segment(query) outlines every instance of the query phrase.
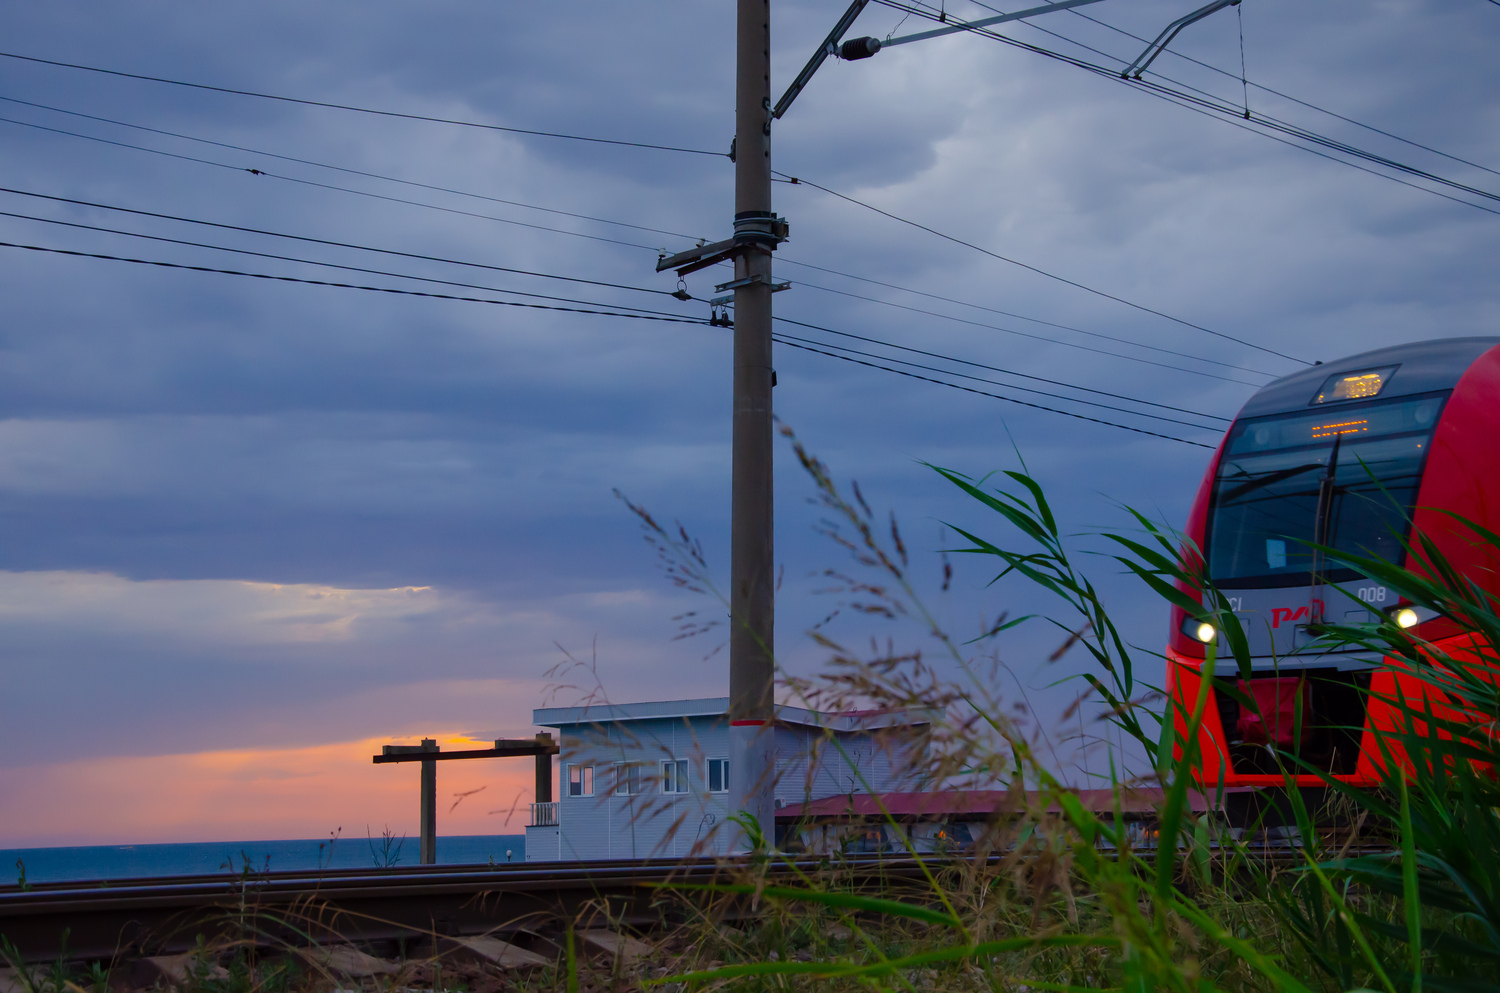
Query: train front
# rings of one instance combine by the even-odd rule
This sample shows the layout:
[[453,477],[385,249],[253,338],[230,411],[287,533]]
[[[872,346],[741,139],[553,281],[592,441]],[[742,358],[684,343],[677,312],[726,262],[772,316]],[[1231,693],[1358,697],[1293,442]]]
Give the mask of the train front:
[[[1404,689],[1390,672],[1376,672],[1377,657],[1358,650],[1332,651],[1318,643],[1319,624],[1373,622],[1386,612],[1430,641],[1457,634],[1451,622],[1410,609],[1391,590],[1360,575],[1334,555],[1320,556],[1312,545],[1404,564],[1404,543],[1414,527],[1433,539],[1463,572],[1490,588],[1500,571],[1493,549],[1466,541],[1447,510],[1494,529],[1500,523],[1500,337],[1434,340],[1369,352],[1278,379],[1252,396],[1230,428],[1202,482],[1185,532],[1204,552],[1208,574],[1229,599],[1247,637],[1254,676],[1238,687],[1259,713],[1216,687],[1199,736],[1203,783],[1227,787],[1231,820],[1260,811],[1265,797],[1236,787],[1279,787],[1285,783],[1276,752],[1289,752],[1319,769],[1355,783],[1375,783],[1381,749],[1371,741],[1372,727],[1388,726],[1367,702],[1374,678],[1377,697]],[[1208,642],[1217,642],[1215,672],[1225,687],[1240,684],[1239,669],[1216,632],[1174,606],[1167,657],[1167,680],[1180,730],[1198,695]],[[1321,778],[1297,776],[1299,786],[1316,789]]]

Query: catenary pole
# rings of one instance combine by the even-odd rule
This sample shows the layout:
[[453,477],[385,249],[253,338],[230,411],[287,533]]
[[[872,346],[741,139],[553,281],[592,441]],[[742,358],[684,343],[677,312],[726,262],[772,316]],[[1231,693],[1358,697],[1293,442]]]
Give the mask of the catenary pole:
[[754,818],[768,842],[774,839],[772,720],[773,716],[773,617],[774,605],[772,368],[771,363],[772,302],[771,253],[777,241],[776,218],[772,211],[769,0],[737,0],[735,187],[735,278],[734,282],[730,686],[730,786],[733,808]]

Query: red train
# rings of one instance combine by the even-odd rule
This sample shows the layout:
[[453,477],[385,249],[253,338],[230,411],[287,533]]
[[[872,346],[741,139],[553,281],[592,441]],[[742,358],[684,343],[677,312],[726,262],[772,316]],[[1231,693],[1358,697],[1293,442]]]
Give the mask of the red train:
[[[1318,624],[1374,621],[1383,613],[1438,645],[1458,636],[1456,624],[1399,601],[1394,593],[1332,557],[1320,558],[1306,544],[1311,541],[1356,555],[1404,562],[1403,539],[1413,526],[1431,538],[1463,573],[1488,589],[1500,590],[1500,564],[1495,547],[1475,544],[1446,511],[1500,531],[1500,338],[1455,338],[1374,350],[1278,379],[1259,390],[1237,415],[1203,477],[1185,531],[1205,556],[1208,574],[1228,598],[1247,635],[1254,671],[1244,690],[1262,712],[1257,715],[1217,687],[1198,736],[1205,787],[1230,787],[1230,820],[1241,820],[1262,809],[1268,793],[1232,788],[1284,786],[1274,751],[1281,749],[1352,784],[1373,785],[1378,781],[1382,749],[1371,737],[1396,725],[1389,699],[1420,699],[1421,689],[1406,677],[1381,668],[1367,650],[1330,651],[1316,643]],[[1165,677],[1181,731],[1200,690],[1206,647],[1219,633],[1173,607]],[[1219,657],[1214,670],[1227,686],[1239,680],[1235,659]],[[1307,789],[1323,785],[1318,776],[1304,775],[1295,781]],[[1300,700],[1302,725],[1294,729],[1293,714]]]

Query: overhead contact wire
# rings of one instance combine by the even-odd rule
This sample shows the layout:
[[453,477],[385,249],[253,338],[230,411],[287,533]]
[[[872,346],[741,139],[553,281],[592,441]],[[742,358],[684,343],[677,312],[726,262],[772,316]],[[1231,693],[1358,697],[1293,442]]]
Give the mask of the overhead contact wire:
[[22,190],[0,186],[0,192],[32,198],[226,230],[413,259],[521,275],[558,280],[659,295],[673,296],[669,291],[564,275],[547,273],[363,245],[200,219]]
[[[778,264],[788,264],[952,304],[1109,341],[1263,376],[1274,377],[1273,373],[1160,346],[1020,314],[985,305],[915,289],[886,281],[856,275],[779,256]],[[798,285],[889,306],[904,306],[890,302],[799,280]],[[1090,348],[1060,339],[1034,335],[1044,341],[1095,351]],[[931,311],[905,307],[919,313],[937,316],[947,316]],[[1142,361],[1151,361],[1111,352],[1099,353]],[[1018,334],[1025,333],[990,325],[979,325]],[[1162,366],[1166,368],[1197,372],[1174,366]]]
[[[0,216],[185,246],[373,275],[404,279],[591,307],[603,307],[661,316],[677,316],[658,311],[460,282],[432,277],[382,270],[194,241],[45,217],[0,211]],[[787,318],[775,318],[780,322],[957,364],[978,368],[1074,390],[1227,423],[1227,418],[1077,385],[896,343]],[[1204,429],[1201,425],[1078,398],[1063,396],[1010,384],[1011,388],[1185,425]],[[997,385],[1009,385],[958,372],[946,373]],[[886,359],[935,372],[945,371],[896,359]]]
[[970,374],[945,369],[812,339],[776,332],[776,340],[789,344],[799,343],[835,349],[840,352],[875,359],[937,374],[969,380],[993,386],[1037,395],[1059,400],[1207,431],[1219,431],[1223,429],[1160,415],[1064,395],[1015,384],[999,382]]
[[[0,246],[72,257],[114,261],[168,269],[217,274],[279,282],[433,299],[602,316],[622,317],[640,320],[708,326],[709,322],[703,319],[501,300],[305,278],[139,258],[6,241],[0,241]],[[1214,446],[1002,395],[893,368],[852,356],[831,352],[776,335],[787,346],[974,394],[1136,433],[1210,449]]]
[[1313,363],[1270,348],[1241,339],[1165,313],[1000,254],[915,221],[900,216],[811,181],[779,172],[775,172],[789,183],[808,186],[891,219],[993,258],[1022,268],[1089,293],[1244,346],[1306,365]]
[[[1014,329],[905,305],[796,280],[792,284],[928,316],[1052,344],[1069,347],[1115,358],[1149,365],[1160,368],[1247,386],[1262,385],[1226,376],[1108,350],[1061,339]],[[1185,354],[1187,358],[1223,366],[1230,364]],[[1111,339],[1145,348],[1154,347],[1120,339]]]
[[498,300],[423,291],[321,280],[139,258],[5,241],[0,241],[0,246],[75,257],[114,261],[170,269],[219,274],[279,282],[365,291],[413,297],[477,303],[520,308],[629,318],[633,319],[704,326],[709,324],[707,319],[624,311],[616,309],[592,309],[515,301]]
[[[103,143],[166,156],[237,171],[250,172],[258,176],[263,175],[271,178],[284,179],[288,181],[339,191],[380,198],[417,206],[421,206],[444,211],[450,211],[452,209],[400,198],[385,197],[379,194],[372,194],[365,191],[353,190],[347,188],[305,180],[294,177],[288,177],[258,169],[251,169],[197,157],[121,142],[95,136],[53,128],[43,125],[0,117],[0,122],[11,123],[55,133],[96,141]],[[990,325],[981,324],[963,319],[935,313],[875,299],[828,288],[806,283],[801,284],[827,292],[845,295],[860,299],[864,299],[878,304],[895,307],[925,314],[929,316],[935,316],[989,328],[1003,332],[1063,345],[1123,359],[1140,362],[1172,370],[1187,372],[1191,374],[1211,376],[1230,382],[1243,383],[1243,381],[1199,371],[1184,368],[1137,357],[1095,348],[1044,336],[1028,334],[1028,333]],[[1117,341],[1156,351],[1180,355],[1187,358],[1192,358],[1198,361],[1240,369],[1244,371],[1257,371],[1216,360],[1195,356],[1169,349],[1165,349],[1155,346],[1128,340],[1058,324],[1035,318],[1030,318],[1005,312],[975,304],[970,304],[960,301],[903,287],[898,287],[893,284],[887,284],[857,276],[803,263],[799,263],[792,260],[784,260],[792,264],[801,265],[838,275],[889,286],[893,288],[958,304],[963,306],[967,306],[1015,317],[1033,322],[1066,330],[1074,331],[1078,333]],[[373,178],[388,179],[394,182],[411,182],[403,180],[398,180],[372,173],[367,173],[361,170],[346,169],[345,167],[335,166],[289,156],[282,156],[275,153],[266,152],[220,142],[160,130],[99,117],[78,112],[63,110],[27,101],[15,100],[11,98],[0,97],[1,99],[49,110],[55,110],[59,112],[120,125],[121,126],[135,128],[155,133],[165,134],[170,136],[238,150],[243,150],[258,154],[262,154],[273,157],[282,158],[306,164],[311,164],[335,170],[348,172],[354,174],[368,176]],[[584,215],[566,211],[555,210],[503,199],[487,197],[479,194],[469,194],[462,191],[452,191],[445,188],[431,186],[427,184],[415,183],[413,181],[411,185],[448,192],[452,192],[468,196],[473,196],[498,202],[537,209],[604,223],[619,224],[623,226],[638,228],[656,233],[663,233],[686,238],[690,236],[665,231],[658,229],[644,228],[640,226]],[[613,239],[599,238],[595,236],[537,225],[531,225],[526,223],[503,218],[496,218],[489,215],[477,214],[466,211],[452,211],[463,215],[500,221],[506,223],[510,223],[542,230],[594,239],[611,243],[651,250],[650,246],[638,245]],[[660,293],[666,295],[671,295],[667,291],[655,290],[618,284],[606,283],[601,281],[585,280],[574,277],[569,277],[553,274],[534,273],[524,270],[517,270],[504,267],[491,267],[503,271],[509,271],[523,274],[540,276],[544,278],[549,278],[571,280],[625,289],[640,291]],[[448,259],[440,259],[436,257],[413,255],[415,257],[448,262],[464,265],[477,265],[477,264]],[[354,246],[343,243],[324,241],[323,243],[374,251],[389,251],[380,249],[374,249],[367,246]],[[193,223],[201,223],[192,219],[182,218],[171,215],[149,214],[151,216],[156,216]],[[283,235],[278,233],[261,231],[257,229],[240,229],[279,237],[298,237]],[[432,280],[436,282],[444,282],[450,285],[472,286],[474,284],[462,284],[439,280]],[[118,209],[107,205],[96,204],[88,204],[106,209]],[[112,233],[131,235],[131,232],[121,232],[110,229]],[[220,246],[202,246],[200,247],[223,248]],[[196,244],[198,243],[180,242],[186,244]],[[375,273],[380,270],[370,270]],[[1244,385],[1254,385],[1245,382]],[[494,288],[483,287],[489,290]],[[200,222],[204,224],[213,222]],[[170,239],[157,239],[161,240],[172,240]],[[27,216],[25,215],[13,215],[17,216]],[[511,291],[499,291],[503,292],[513,292]],[[1270,375],[1265,373],[1261,375]]]
[[[505,205],[518,207],[651,233],[697,241],[699,236],[506,199],[489,195],[382,174],[161,129],[12,97],[0,96],[2,101],[173,138],[368,178]],[[93,140],[103,140],[72,132],[59,132]],[[143,146],[125,145],[145,151],[164,153]],[[199,159],[191,160],[216,165],[225,164]],[[12,123],[26,123],[1,118]],[[260,170],[254,170],[258,174],[265,174]]]
[[[521,308],[706,326],[709,322],[703,319],[601,310],[514,301],[507,301],[430,292],[329,281],[138,258],[6,241],[0,241],[0,246],[65,256],[122,262],[169,269],[218,274],[296,284],[355,290],[421,298],[486,304]],[[1133,432],[1206,448],[1213,446],[1006,396],[893,368],[847,355],[843,355],[791,341],[784,341],[788,346],[923,381],[1032,408]]]
[[[1228,423],[1231,419],[1170,405],[1157,403],[1107,391],[1090,388],[975,361],[957,358],[945,354],[898,344],[876,338],[782,317],[773,317],[775,321],[911,353],[1057,386],[1157,408]],[[1077,402],[1093,403],[1080,398]],[[1140,413],[1136,411],[1123,411],[1130,413]]]
[[0,211],[0,217],[8,217],[165,243],[244,255],[278,261],[283,261],[372,275],[377,275],[489,292],[591,306],[607,307],[639,313],[675,316],[662,312],[620,304],[607,304],[552,295],[461,282],[439,278],[308,259],[248,249],[231,247],[69,221],[4,211]]
[[[1074,66],[1118,82],[1126,82],[1160,98],[1194,109],[1193,104],[1210,117],[1358,170],[1458,203],[1494,214],[1500,214],[1499,210],[1370,169],[1292,141],[1277,138],[1275,134],[1239,123],[1240,110],[1223,99],[1182,83],[1176,84],[1203,96],[1176,90],[1142,78],[1122,78],[1118,72],[1083,59],[1017,39],[982,26],[953,22],[964,30]],[[1249,119],[1267,129],[1292,135],[1310,143],[1341,151],[1348,155],[1487,199],[1500,200],[1500,195],[1452,180],[1262,114],[1253,113]],[[1036,29],[1066,42],[1122,64],[1125,60],[1033,24]],[[921,16],[936,20],[936,16],[893,0],[876,0],[881,4],[899,10],[911,9]],[[1177,83],[1158,73],[1150,74]]]
[[[1273,88],[1239,77],[1249,86],[1357,127],[1449,160],[1500,176],[1500,170],[1461,157],[1360,121]],[[1149,44],[1148,40],[1075,8],[1070,13],[1143,44]],[[1236,77],[1228,71],[1169,47],[1165,53],[1232,79]],[[1151,75],[1162,75],[1154,70],[1147,70]],[[1071,39],[1058,35],[1064,40],[1079,44]],[[1500,0],[1489,0],[1499,5]]]
[[280,174],[257,168],[240,166],[185,154],[147,147],[34,123],[0,117],[0,121],[30,128],[167,157],[307,186],[434,210],[447,213],[565,235],[610,244],[650,251],[659,251],[658,247],[542,225],[346,187]]
[[1074,412],[1067,411],[1028,401],[989,392],[972,387],[940,380],[847,355],[840,354],[786,340],[781,335],[773,335],[787,346],[922,381],[1023,406],[1140,434],[1213,450],[1216,446],[1106,420]]
[[432,116],[280,95],[141,74],[0,51],[0,57],[59,67],[232,95],[250,97],[306,106],[334,109],[371,115],[444,124],[478,129],[612,145],[727,158],[727,153],[668,145],[546,131]]

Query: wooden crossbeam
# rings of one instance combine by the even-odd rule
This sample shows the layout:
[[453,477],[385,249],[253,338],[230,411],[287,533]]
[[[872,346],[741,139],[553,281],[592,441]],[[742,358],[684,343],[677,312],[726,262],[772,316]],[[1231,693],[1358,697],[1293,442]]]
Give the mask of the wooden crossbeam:
[[425,750],[420,746],[385,745],[381,754],[372,757],[374,764],[502,757],[515,757],[559,754],[560,748],[555,742],[544,743],[531,739],[496,740],[494,748],[449,751]]
[[372,757],[374,764],[421,762],[419,860],[421,864],[435,864],[436,834],[436,762],[448,760],[534,756],[536,760],[535,803],[547,803],[552,801],[551,756],[559,754],[560,746],[548,733],[540,733],[530,739],[495,739],[493,748],[459,750],[442,752],[434,739],[424,739],[420,745],[384,745],[381,753]]

